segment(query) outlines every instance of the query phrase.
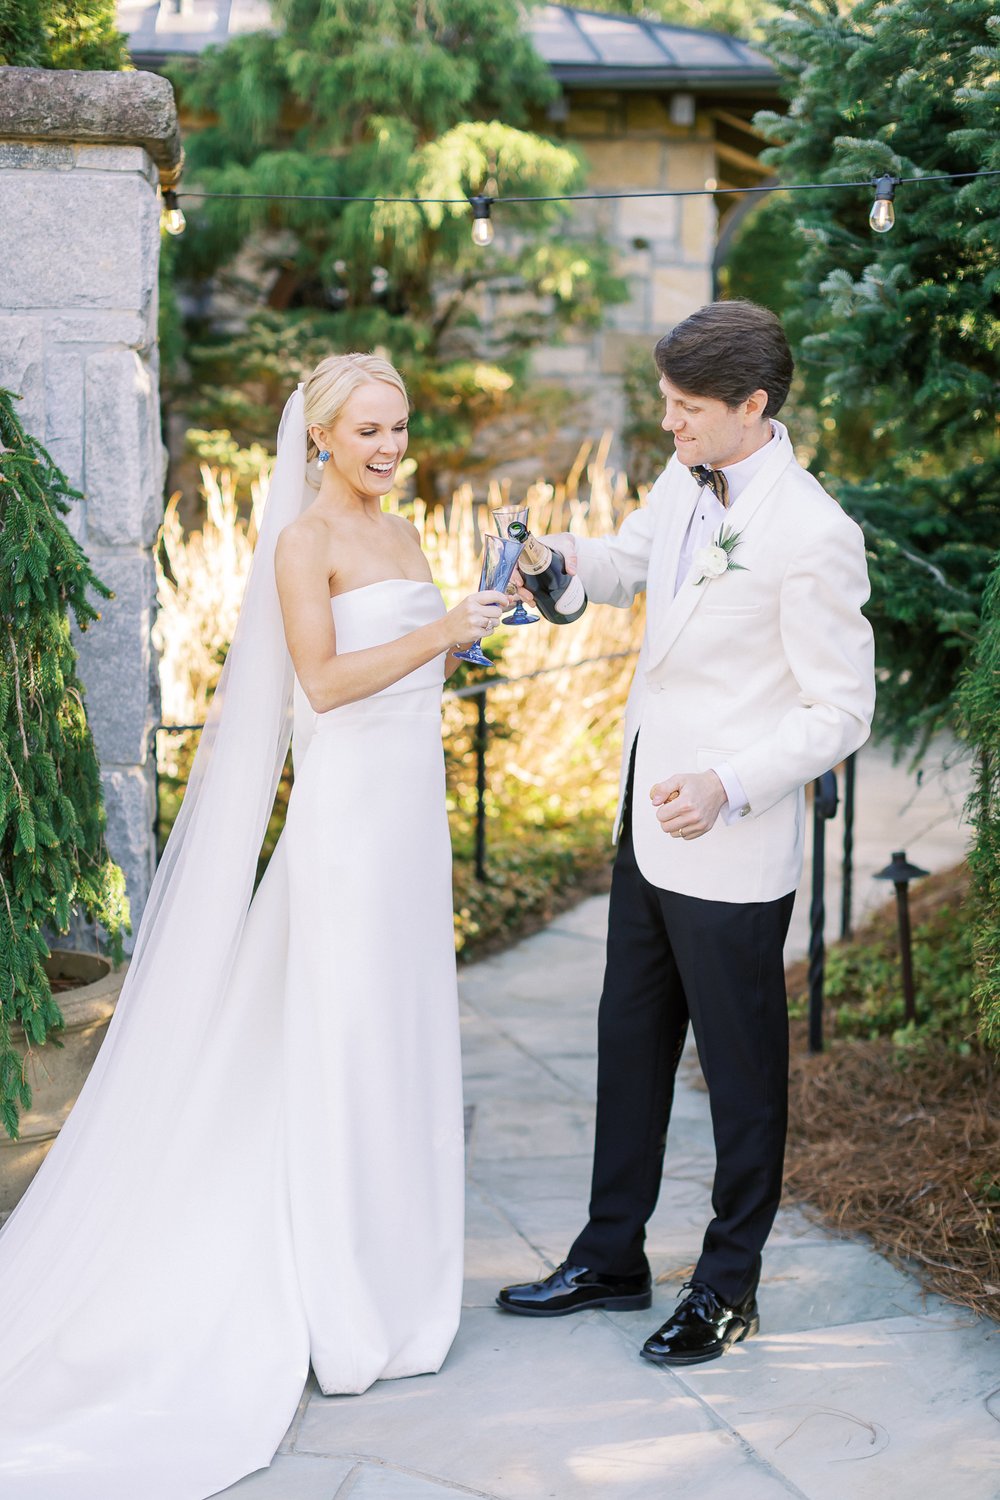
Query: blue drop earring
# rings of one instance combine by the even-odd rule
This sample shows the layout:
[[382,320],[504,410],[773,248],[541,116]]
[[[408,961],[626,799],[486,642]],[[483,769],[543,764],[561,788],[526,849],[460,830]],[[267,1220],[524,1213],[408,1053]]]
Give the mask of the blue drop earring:
[[330,451],[323,449],[318,456],[317,463],[318,467],[322,469],[329,460],[330,456]]

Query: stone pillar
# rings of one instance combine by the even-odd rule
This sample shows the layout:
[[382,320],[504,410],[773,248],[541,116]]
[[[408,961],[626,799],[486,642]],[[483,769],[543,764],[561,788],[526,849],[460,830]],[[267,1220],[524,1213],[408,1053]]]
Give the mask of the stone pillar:
[[158,396],[157,299],[160,176],[169,183],[180,166],[181,146],[172,91],[166,79],[146,73],[101,73],[0,68],[0,384],[22,396],[19,411],[28,429],[41,440],[84,498],[67,519],[99,575],[116,593],[102,608],[102,620],[78,640],[88,711],[102,768],[111,854],[125,871],[135,931],[144,906],[154,870],[155,760],[151,732],[159,717],[158,684],[151,634],[156,604],[152,549],[162,514],[164,469]]

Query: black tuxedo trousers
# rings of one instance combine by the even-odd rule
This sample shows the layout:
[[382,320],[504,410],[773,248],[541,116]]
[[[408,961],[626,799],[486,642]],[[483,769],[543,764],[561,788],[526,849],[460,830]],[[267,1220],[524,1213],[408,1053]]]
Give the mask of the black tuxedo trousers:
[[621,837],[612,880],[605,978],[598,1019],[598,1100],[590,1220],[568,1254],[568,1263],[623,1276],[646,1270],[645,1227],[658,1199],[677,1066],[691,1023],[709,1095],[717,1159],[712,1198],[713,1214],[693,1278],[709,1284],[730,1306],[740,1301],[759,1279],[761,1254],[780,1200],[787,1115],[788,1027],[782,951],[795,893],[770,902],[742,904],[701,899],[657,888],[644,878],[637,865],[631,839],[632,774],[630,770]]

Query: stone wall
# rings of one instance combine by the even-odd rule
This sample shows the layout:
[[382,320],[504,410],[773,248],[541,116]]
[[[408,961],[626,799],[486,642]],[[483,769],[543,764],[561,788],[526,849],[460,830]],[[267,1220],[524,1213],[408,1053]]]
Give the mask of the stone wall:
[[[588,416],[592,432],[624,423],[621,378],[632,351],[649,354],[660,335],[712,299],[712,269],[717,221],[714,197],[693,198],[629,198],[577,205],[574,216],[581,227],[599,229],[618,252],[618,272],[628,283],[628,301],[609,309],[602,328],[576,345],[536,353],[531,366],[540,377],[557,377],[580,390],[580,410]],[[569,144],[579,145],[589,165],[587,192],[662,192],[701,187],[715,174],[715,131],[710,117],[699,113],[688,127],[670,121],[670,96],[644,93],[573,93],[561,133]]]
[[[600,231],[617,252],[617,272],[628,282],[629,300],[607,309],[601,329],[573,336],[562,345],[533,352],[531,369],[537,377],[569,386],[575,397],[560,453],[550,451],[551,477],[581,437],[599,437],[606,428],[621,433],[626,417],[622,378],[631,357],[649,356],[650,383],[656,382],[650,353],[659,336],[712,298],[717,212],[713,196],[686,198],[641,198],[577,204],[573,220],[583,232]],[[675,124],[670,117],[670,95],[613,91],[573,92],[568,98],[569,110],[558,130],[562,140],[581,149],[589,167],[587,192],[645,192],[702,189],[717,173],[715,127],[709,114],[698,109],[690,125]],[[610,451],[613,463],[623,458],[617,441]],[[664,460],[671,451],[665,439]]]
[[102,620],[78,640],[87,704],[104,778],[110,852],[125,870],[135,930],[148,893],[154,867],[155,761],[151,732],[159,717],[158,681],[150,634],[156,605],[152,548],[162,514],[164,457],[160,436],[156,331],[159,242],[158,179],[177,170],[181,152],[172,92],[166,80],[149,74],[98,74],[0,68],[0,385],[21,394],[20,416],[86,498],[67,519],[114,598],[102,605]]

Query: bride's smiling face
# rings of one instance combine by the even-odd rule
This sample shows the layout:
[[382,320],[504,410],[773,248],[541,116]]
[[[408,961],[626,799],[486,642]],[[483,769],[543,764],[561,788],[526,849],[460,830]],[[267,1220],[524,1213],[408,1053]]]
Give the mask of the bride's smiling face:
[[320,448],[329,451],[330,457],[323,471],[324,481],[329,476],[359,494],[380,497],[393,488],[399,463],[407,450],[409,408],[404,397],[395,387],[380,381],[373,381],[357,388],[350,396],[336,419],[328,425],[310,427],[310,434]]

